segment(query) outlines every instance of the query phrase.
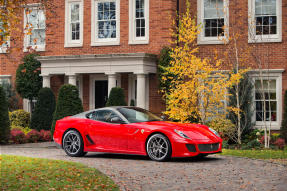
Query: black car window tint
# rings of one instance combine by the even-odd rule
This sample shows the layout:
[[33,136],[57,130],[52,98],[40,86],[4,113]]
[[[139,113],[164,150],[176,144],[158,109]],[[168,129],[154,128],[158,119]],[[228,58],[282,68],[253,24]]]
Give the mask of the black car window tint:
[[106,122],[111,122],[111,118],[118,116],[116,113],[110,110],[102,110],[94,112],[96,113],[96,118],[95,120]]

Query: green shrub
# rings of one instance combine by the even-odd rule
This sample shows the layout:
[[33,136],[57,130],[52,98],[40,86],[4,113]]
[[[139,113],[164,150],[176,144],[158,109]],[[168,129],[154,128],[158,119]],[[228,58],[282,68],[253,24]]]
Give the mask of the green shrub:
[[10,114],[10,121],[12,126],[14,126],[29,127],[30,125],[30,113],[25,111],[21,109],[8,113]]
[[76,86],[68,84],[65,84],[60,88],[56,106],[56,109],[53,116],[53,120],[51,128],[51,135],[53,135],[55,126],[57,120],[61,119],[67,116],[70,116],[83,112],[83,108],[81,99],[79,97],[79,92]]
[[43,88],[39,91],[38,100],[36,106],[32,114],[31,123],[31,128],[34,129],[40,130],[42,129],[46,130],[50,130],[52,123],[53,118],[53,114],[55,110],[56,104],[55,97],[51,89],[49,88]]
[[7,143],[9,139],[10,135],[10,124],[9,120],[8,105],[6,96],[4,91],[1,85],[0,87],[0,143]]
[[127,105],[125,101],[125,97],[123,88],[115,87],[111,89],[110,94],[108,100],[106,104],[106,106],[125,106]]
[[282,138],[286,140],[284,141],[287,142],[287,90],[285,91],[284,102],[284,111],[283,118],[281,126],[281,132],[280,130],[281,136]]
[[257,149],[261,148],[262,144],[256,139],[255,139],[253,140],[252,140],[246,144],[242,145],[242,149],[246,150],[247,149]]
[[223,139],[233,139],[235,136],[235,125],[230,121],[232,120],[219,118],[215,118],[211,120],[207,125],[211,128],[217,131]]

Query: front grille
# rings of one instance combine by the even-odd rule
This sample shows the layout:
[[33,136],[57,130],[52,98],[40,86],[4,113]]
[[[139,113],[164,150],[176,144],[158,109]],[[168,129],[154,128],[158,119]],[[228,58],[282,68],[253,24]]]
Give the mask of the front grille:
[[219,147],[219,143],[216,143],[212,144],[198,144],[198,149],[203,152],[206,152],[217,151]]
[[196,150],[195,145],[191,144],[186,144],[186,146],[190,153],[191,152],[196,152]]

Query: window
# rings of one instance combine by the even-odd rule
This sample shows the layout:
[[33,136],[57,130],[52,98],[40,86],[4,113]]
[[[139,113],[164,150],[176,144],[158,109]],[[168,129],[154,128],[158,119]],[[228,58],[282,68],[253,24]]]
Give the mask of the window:
[[149,40],[149,0],[130,0],[129,3],[129,19],[130,23],[129,28],[129,44],[147,44]]
[[[276,80],[263,80],[263,83],[261,83],[261,80],[255,80],[255,97],[256,121],[277,121],[277,108],[276,89]],[[265,106],[265,111],[264,108],[264,104]]]
[[198,0],[198,23],[201,23],[203,28],[201,32],[198,37],[198,43],[201,44],[220,44],[224,43],[224,39],[227,35],[228,29],[229,28],[224,26],[228,26],[228,20],[227,22],[228,13],[228,9],[227,0],[201,0],[203,1]]
[[3,25],[5,24],[0,20],[0,36],[5,38],[3,39],[1,39],[0,46],[0,53],[6,53],[8,49],[10,46],[10,40],[8,35],[7,37],[7,34],[5,30]]
[[83,1],[81,0],[66,0],[65,11],[66,11],[65,22],[65,47],[81,47],[83,44]]
[[259,75],[259,72],[254,71],[251,75],[254,80],[254,111],[253,120],[257,128],[262,128],[267,121],[267,126],[271,125],[271,130],[276,130],[280,129],[282,117],[282,72],[285,70],[277,69],[262,71],[262,76]]
[[119,117],[114,111],[110,110],[100,110],[87,114],[87,118],[94,120],[105,122],[112,123],[111,119],[115,117]]
[[119,33],[120,25],[119,14],[119,0],[93,0],[92,11],[92,41],[91,45],[93,46],[114,45],[119,45],[119,38],[120,40]]
[[45,49],[45,32],[46,28],[45,21],[45,15],[44,10],[40,9],[39,5],[38,7],[33,5],[28,8],[25,9],[24,13],[24,17],[25,29],[24,27],[25,32],[24,47],[24,51],[28,51],[26,49],[30,47],[38,51],[44,51]]
[[279,43],[282,39],[281,32],[282,28],[281,24],[282,20],[281,9],[282,11],[282,0],[249,0],[249,11],[251,15],[249,21],[249,42],[275,42],[279,41]]
[[11,75],[0,75],[0,85],[4,85],[3,86],[7,84],[10,85],[11,83]]

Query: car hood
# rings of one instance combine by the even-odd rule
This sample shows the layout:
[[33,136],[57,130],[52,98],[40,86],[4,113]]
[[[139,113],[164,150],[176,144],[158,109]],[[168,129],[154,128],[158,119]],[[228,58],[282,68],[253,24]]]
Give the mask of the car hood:
[[174,130],[175,129],[182,131],[185,134],[193,140],[213,140],[215,141],[219,139],[216,135],[209,130],[207,126],[199,124],[181,123],[165,121],[156,121],[152,122],[146,122],[147,125],[154,127],[171,131],[175,133]]

